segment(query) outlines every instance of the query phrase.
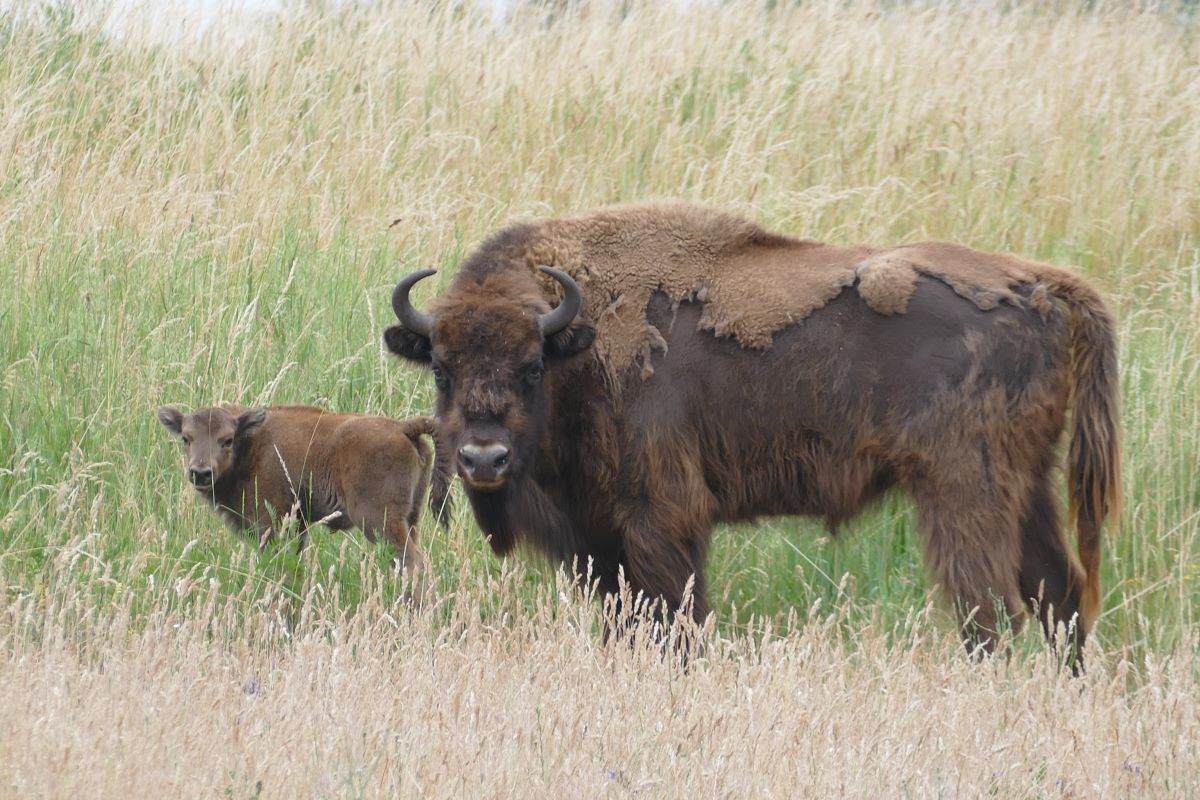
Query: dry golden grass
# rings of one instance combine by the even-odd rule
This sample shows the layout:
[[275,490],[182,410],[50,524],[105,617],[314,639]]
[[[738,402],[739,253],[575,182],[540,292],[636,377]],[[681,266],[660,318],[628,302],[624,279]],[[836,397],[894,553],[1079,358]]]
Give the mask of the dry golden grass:
[[[584,3],[552,20],[545,7],[523,6],[502,24],[457,2],[319,5],[199,31],[174,23],[106,30],[89,9],[69,15],[17,0],[18,14],[0,18],[0,279],[0,408],[0,796],[781,796],[1197,796],[1200,560],[1200,52],[1195,22],[1174,14],[1035,3],[909,6],[822,0],[765,11],[762,3]],[[185,488],[151,410],[161,403],[314,402],[344,410],[409,415],[430,408],[429,382],[380,353],[389,289],[400,273],[431,263],[447,269],[484,236],[512,218],[674,196],[737,208],[775,229],[828,240],[892,242],[934,237],[1077,266],[1102,288],[1120,317],[1128,511],[1105,547],[1105,605],[1084,679],[1065,678],[1034,634],[1019,636],[1012,659],[967,664],[941,612],[932,612],[907,506],[891,502],[834,545],[799,522],[773,521],[718,532],[710,563],[721,622],[687,674],[648,648],[601,645],[594,606],[489,555],[464,511],[448,533],[424,532],[446,603],[414,617],[396,608],[385,557],[353,539],[319,535],[306,556],[259,556],[228,536],[208,510],[178,502]]]
[[[4,610],[0,679],[0,794],[16,797],[758,797],[1095,797],[1194,796],[1200,765],[1199,661],[1193,652],[1145,663],[1145,678],[1134,690],[1127,687],[1128,665],[1075,680],[1045,657],[972,665],[962,658],[956,643],[914,614],[903,640],[889,644],[871,627],[841,632],[836,620],[815,617],[799,630],[730,640],[714,640],[686,672],[650,644],[601,646],[593,630],[594,607],[565,588],[539,593],[535,610],[516,605],[518,575],[462,584],[450,610],[413,616],[373,598],[350,617],[314,590],[294,620],[286,621],[260,606],[245,620],[236,602],[223,606],[206,579],[181,581],[173,589],[200,600],[197,614],[154,613],[148,626],[136,625],[129,607],[78,608],[67,598],[48,606],[18,601]],[[479,597],[498,598],[498,609],[481,610]]]

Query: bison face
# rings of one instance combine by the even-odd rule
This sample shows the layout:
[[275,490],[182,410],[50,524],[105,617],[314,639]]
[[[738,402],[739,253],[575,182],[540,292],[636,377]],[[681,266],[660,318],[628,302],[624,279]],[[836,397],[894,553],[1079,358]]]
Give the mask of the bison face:
[[526,271],[493,270],[474,281],[462,281],[436,304],[434,315],[424,315],[408,304],[409,287],[433,271],[418,272],[399,282],[392,302],[401,324],[387,329],[384,338],[389,349],[399,356],[430,366],[437,386],[439,434],[444,445],[456,454],[457,470],[466,487],[473,492],[494,492],[528,474],[544,437],[551,399],[550,386],[557,363],[588,348],[596,335],[594,325],[577,317],[582,301],[578,285],[563,272],[542,268],[564,287],[564,299],[558,307],[550,311],[534,276]]
[[186,416],[173,407],[163,407],[158,410],[158,419],[168,430],[180,437],[186,450],[188,479],[199,493],[211,495],[217,482],[236,462],[239,446],[245,446],[247,437],[254,435],[265,421],[266,413],[263,409],[250,410],[236,416],[220,408],[204,408]]

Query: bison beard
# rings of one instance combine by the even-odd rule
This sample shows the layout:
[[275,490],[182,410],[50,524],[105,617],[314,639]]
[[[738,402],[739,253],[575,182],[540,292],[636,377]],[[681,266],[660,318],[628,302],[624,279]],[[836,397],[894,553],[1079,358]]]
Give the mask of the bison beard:
[[[1000,622],[996,603],[1017,623],[1031,610],[1050,636],[1058,624],[1068,624],[1076,654],[1099,613],[1099,528],[1120,502],[1114,323],[1097,294],[1081,280],[1058,268],[936,242],[898,248],[834,247],[779,236],[710,209],[668,205],[619,208],[513,227],[490,239],[464,263],[448,292],[421,315],[407,300],[415,275],[398,285],[394,303],[401,322],[384,334],[390,351],[438,370],[438,429],[453,451],[513,452],[513,472],[503,484],[475,485],[459,466],[476,519],[500,555],[522,543],[556,561],[589,568],[604,592],[615,592],[622,571],[633,589],[678,610],[693,579],[691,614],[701,620],[709,611],[703,564],[714,524],[772,515],[819,515],[834,529],[895,486],[915,500],[927,566],[963,615],[969,646],[994,647]],[[1050,477],[1069,412],[1072,424],[1068,482],[1079,553],[1072,556],[1062,529]],[[582,311],[561,330],[544,336],[537,322],[553,309],[556,285],[568,299],[583,289]],[[547,262],[564,270],[549,281],[536,271]]]

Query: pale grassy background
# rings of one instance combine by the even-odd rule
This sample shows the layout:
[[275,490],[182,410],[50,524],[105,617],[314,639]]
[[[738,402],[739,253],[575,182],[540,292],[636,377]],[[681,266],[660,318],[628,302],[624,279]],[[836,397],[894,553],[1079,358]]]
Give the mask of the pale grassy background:
[[[766,11],[762,5],[587,4],[568,14],[524,7],[500,23],[470,4],[395,2],[372,9],[308,10],[194,32],[163,24],[115,33],[100,18],[25,5],[0,21],[0,279],[0,488],[1,682],[0,793],[66,795],[73,785],[112,795],[180,787],[187,793],[283,796],[454,792],[444,776],[462,775],[469,794],[511,795],[522,784],[548,796],[575,784],[615,796],[733,795],[850,793],[1085,796],[1188,792],[1195,765],[1196,616],[1200,574],[1200,44],[1189,15],[1022,5],[920,8],[821,2]],[[414,621],[399,613],[385,557],[354,536],[320,535],[303,560],[284,550],[262,556],[230,537],[184,490],[177,451],[152,417],[159,403],[312,402],[340,409],[408,415],[431,407],[429,379],[381,353],[390,287],[401,273],[433,263],[447,273],[483,236],[512,219],[666,196],[721,204],[783,231],[841,242],[943,238],[1079,267],[1103,290],[1120,317],[1128,511],[1105,548],[1105,602],[1088,679],[1069,685],[1052,676],[1036,637],[1022,637],[1013,662],[980,669],[961,664],[943,611],[932,611],[907,502],[894,498],[833,541],[812,523],[784,519],[719,530],[710,562],[721,640],[688,676],[596,643],[591,606],[573,606],[566,626],[551,573],[492,559],[465,512],[447,533],[423,529],[447,604]],[[268,694],[242,693],[250,679],[269,687]],[[477,728],[463,721],[473,692]]]

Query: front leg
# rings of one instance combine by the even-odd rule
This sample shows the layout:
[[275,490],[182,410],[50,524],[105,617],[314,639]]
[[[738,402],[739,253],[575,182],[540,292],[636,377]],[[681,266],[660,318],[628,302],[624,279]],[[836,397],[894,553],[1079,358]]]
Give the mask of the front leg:
[[705,558],[712,527],[711,517],[698,515],[681,518],[675,515],[679,508],[664,509],[645,502],[632,504],[622,512],[625,559],[625,577],[634,596],[641,595],[653,605],[665,603],[667,613],[685,612],[695,623],[703,623],[710,611],[705,573]]
[[[704,570],[707,547],[710,540],[717,502],[704,479],[699,456],[695,444],[679,437],[666,437],[642,444],[620,485],[634,488],[633,495],[617,501],[618,519],[621,528],[627,580],[635,594],[640,592],[653,603],[660,599],[665,602],[668,613],[685,612],[697,623],[703,623],[710,611]],[[690,596],[686,598],[689,581],[692,585]]]
[[270,515],[265,513],[254,513],[248,514],[244,508],[239,511],[230,506],[218,505],[216,507],[227,527],[233,534],[253,541],[257,546],[259,552],[265,552],[267,545],[275,539],[275,532]]
[[299,527],[297,538],[296,556],[300,556],[306,548],[308,541],[308,526],[302,522]]
[[[254,538],[260,552],[265,552],[268,546],[273,543],[294,514],[300,525],[301,544],[297,552],[303,549],[305,542],[307,522],[300,513],[299,503],[291,492],[270,491],[256,481],[254,485],[234,490],[214,499],[215,504],[228,525],[234,531]],[[269,483],[264,479],[263,484]]]

